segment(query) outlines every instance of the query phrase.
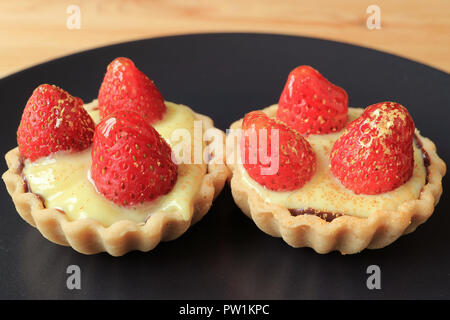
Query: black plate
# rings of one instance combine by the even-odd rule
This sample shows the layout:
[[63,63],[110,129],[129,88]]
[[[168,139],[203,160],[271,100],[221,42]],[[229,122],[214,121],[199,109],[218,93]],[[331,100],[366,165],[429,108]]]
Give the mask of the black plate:
[[[450,258],[448,246],[450,242],[450,204],[445,193],[430,220],[413,233],[380,250],[365,250],[361,254],[344,256],[336,252],[321,256],[309,248],[293,249],[278,238],[273,238],[260,231],[234,204],[227,186],[207,216],[177,240],[161,244],[149,253],[133,252],[118,259],[105,254],[86,256],[48,241],[19,217],[5,188],[1,194],[0,255],[0,298],[132,298],[212,299],[383,298],[450,298]],[[24,105],[33,89],[42,82],[56,84],[87,101],[96,97],[107,64],[117,56],[128,56],[156,82],[166,99],[191,106],[197,111],[211,116],[219,128],[224,129],[251,110],[267,106],[277,101],[289,71],[297,65],[306,64],[314,66],[333,82],[348,90],[351,106],[363,106],[386,100],[395,100],[407,106],[422,134],[434,140],[443,159],[448,161],[450,154],[450,140],[449,129],[450,75],[424,65],[377,51],[335,42],[299,37],[258,34],[202,34],[151,39],[121,44],[84,52],[48,62],[0,80],[0,104],[2,112],[0,130],[3,153],[16,146],[16,131]],[[69,291],[66,286],[66,268],[73,263],[81,268],[82,289]],[[381,290],[368,290],[366,286],[366,268],[373,263],[381,268]],[[6,170],[5,162],[1,162],[2,171]]]

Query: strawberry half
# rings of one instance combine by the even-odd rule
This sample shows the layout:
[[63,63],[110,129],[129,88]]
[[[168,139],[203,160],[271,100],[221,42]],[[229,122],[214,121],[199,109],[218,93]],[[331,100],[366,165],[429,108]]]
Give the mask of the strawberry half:
[[[244,118],[242,127],[244,132],[243,133],[241,143],[241,157],[243,165],[251,178],[267,188],[271,190],[280,191],[285,191],[294,190],[302,187],[306,182],[310,180],[316,169],[316,160],[315,155],[308,141],[296,131],[291,129],[282,123],[270,118],[262,112],[258,111],[248,113]],[[278,132],[278,141],[271,139]],[[275,171],[266,171],[272,167]],[[274,154],[271,153],[273,148]]]
[[101,119],[118,110],[128,110],[137,112],[145,120],[150,123],[161,120],[166,110],[163,97],[153,82],[142,72],[138,69],[130,59],[122,57],[118,57],[109,64],[98,94],[99,108]]
[[344,133],[334,144],[331,154],[331,170],[344,186],[358,194],[378,194],[393,190],[409,180],[413,173],[414,165],[413,142],[415,125],[406,108],[396,102],[382,102],[367,107],[363,114],[349,124]]
[[324,134],[339,131],[347,124],[348,102],[348,96],[345,90],[331,83],[316,70],[309,66],[300,66],[291,71],[279,100],[277,114],[277,118],[302,134]]
[[83,102],[79,97],[74,97],[62,89],[56,86],[47,84],[42,84],[34,90],[25,107],[17,133],[17,138],[20,154],[32,161],[59,151],[67,150],[72,151],[81,151],[91,145],[95,126],[94,122],[83,107]]
[[136,113],[131,111],[121,110],[106,117],[96,127],[93,141],[92,156],[91,176],[98,191],[108,199],[121,206],[130,206],[152,200],[169,192],[175,184],[177,179],[177,166],[171,160],[171,148],[155,129]]

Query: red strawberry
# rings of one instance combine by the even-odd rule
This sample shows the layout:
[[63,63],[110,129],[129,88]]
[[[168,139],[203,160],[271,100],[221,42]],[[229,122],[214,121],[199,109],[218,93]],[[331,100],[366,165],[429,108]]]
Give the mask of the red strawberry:
[[17,133],[17,141],[21,155],[33,161],[41,157],[47,156],[55,152],[65,150],[76,151],[80,151],[88,147],[92,142],[95,125],[92,119],[83,107],[83,102],[79,97],[74,97],[62,89],[56,86],[47,84],[42,84],[34,90],[25,107]]
[[406,108],[396,102],[382,102],[367,107],[363,114],[349,124],[344,133],[334,144],[331,154],[331,170],[344,186],[358,194],[377,194],[390,191],[405,183],[412,175],[414,167],[413,142],[414,130],[414,123]]
[[[242,136],[241,145],[241,158],[244,166],[251,178],[267,188],[276,191],[286,191],[300,188],[311,178],[315,171],[316,167],[316,160],[315,155],[308,141],[296,131],[277,121],[278,120],[271,119],[262,112],[258,111],[248,113],[244,118],[242,127],[244,131]],[[278,141],[272,141],[272,136],[278,132]],[[262,172],[272,166],[276,171],[268,172]],[[272,154],[272,146],[274,149],[274,154]],[[263,156],[267,154],[268,160]],[[273,161],[267,161],[273,157]]]
[[120,110],[106,117],[96,127],[93,141],[91,175],[98,191],[108,199],[120,205],[129,206],[152,200],[159,196],[166,194],[173,188],[177,179],[177,166],[171,161],[171,148],[155,129],[136,113],[128,110]]
[[309,66],[299,66],[290,73],[287,81],[279,100],[277,118],[302,134],[324,134],[339,131],[347,124],[348,102],[348,96],[345,90],[331,83],[316,70]]
[[128,110],[137,112],[145,120],[150,123],[154,122],[161,119],[166,110],[163,97],[153,82],[142,72],[138,69],[130,59],[122,57],[118,57],[109,64],[99,91],[98,99],[100,115],[103,118],[117,110]]

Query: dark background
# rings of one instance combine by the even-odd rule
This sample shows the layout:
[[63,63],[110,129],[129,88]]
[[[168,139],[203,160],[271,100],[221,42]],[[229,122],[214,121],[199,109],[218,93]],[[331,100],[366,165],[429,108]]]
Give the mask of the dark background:
[[[450,298],[449,210],[450,204],[445,191],[431,219],[411,234],[380,250],[366,250],[359,254],[344,256],[336,252],[321,256],[309,248],[293,249],[278,238],[272,238],[261,231],[235,206],[228,186],[221,194],[206,217],[177,240],[161,244],[150,253],[133,252],[117,259],[105,254],[87,256],[49,242],[19,217],[4,186],[1,193],[0,252],[0,298],[30,298],[181,299],[293,299]],[[331,81],[347,90],[352,107],[361,107],[387,100],[398,101],[408,108],[422,134],[435,142],[440,156],[446,161],[450,156],[449,118],[450,76],[443,72],[405,59],[368,49],[335,42],[299,37],[258,34],[202,34],[151,39],[111,46],[84,52],[42,64],[0,80],[0,103],[2,114],[0,121],[1,147],[4,153],[16,146],[16,131],[24,105],[35,87],[42,83],[56,84],[87,102],[96,97],[107,64],[117,56],[127,56],[157,84],[166,100],[185,104],[213,118],[217,127],[224,130],[234,121],[249,111],[276,103],[290,69],[302,64],[309,64],[316,68]],[[66,267],[74,263],[81,267],[82,289],[71,291],[66,288]],[[381,267],[381,290],[368,290],[366,286],[366,268],[373,263]],[[7,170],[3,160],[1,170]],[[448,187],[444,177],[444,191]]]

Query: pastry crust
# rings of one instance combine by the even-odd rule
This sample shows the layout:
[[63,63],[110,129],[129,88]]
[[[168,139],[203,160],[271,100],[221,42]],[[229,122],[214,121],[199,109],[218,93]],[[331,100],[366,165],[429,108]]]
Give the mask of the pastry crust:
[[[229,175],[229,171],[224,160],[224,155],[212,155],[207,167],[207,172],[203,177],[202,183],[193,204],[193,212],[188,220],[183,219],[177,212],[153,212],[145,223],[138,223],[128,220],[118,221],[106,228],[94,219],[82,219],[70,221],[64,213],[54,208],[45,208],[44,202],[40,196],[29,191],[21,172],[22,160],[17,146],[8,152],[5,157],[9,169],[2,176],[8,191],[12,198],[16,208],[21,217],[31,225],[37,228],[46,239],[61,245],[70,246],[77,251],[84,254],[93,254],[106,251],[113,256],[120,256],[132,250],[148,251],[154,248],[161,241],[167,241],[175,239],[180,236],[192,225],[200,220],[209,210],[215,197],[220,193]],[[224,143],[225,135],[221,130],[213,128],[213,122],[209,117],[195,113],[196,119],[201,120],[205,130],[212,128],[221,134]]]
[[[401,204],[396,211],[379,211],[367,218],[345,215],[328,222],[315,215],[303,215],[293,216],[286,207],[266,202],[256,191],[244,185],[239,171],[236,167],[237,150],[239,143],[232,143],[233,136],[229,135],[227,139],[227,160],[231,159],[228,164],[232,172],[232,177],[230,183],[233,197],[236,203],[247,216],[251,218],[261,230],[275,237],[282,237],[291,247],[311,247],[317,252],[322,254],[337,250],[344,254],[355,254],[366,248],[375,249],[387,246],[404,234],[411,233],[431,216],[442,193],[442,179],[446,171],[446,166],[443,160],[437,155],[435,146],[432,141],[424,137],[416,129],[416,135],[421,142],[423,148],[428,154],[430,163],[427,168],[428,174],[428,180],[421,191],[418,199],[410,200]],[[277,106],[275,105],[261,110],[271,117],[276,116]],[[231,124],[231,129],[240,129],[242,125],[242,119]]]

